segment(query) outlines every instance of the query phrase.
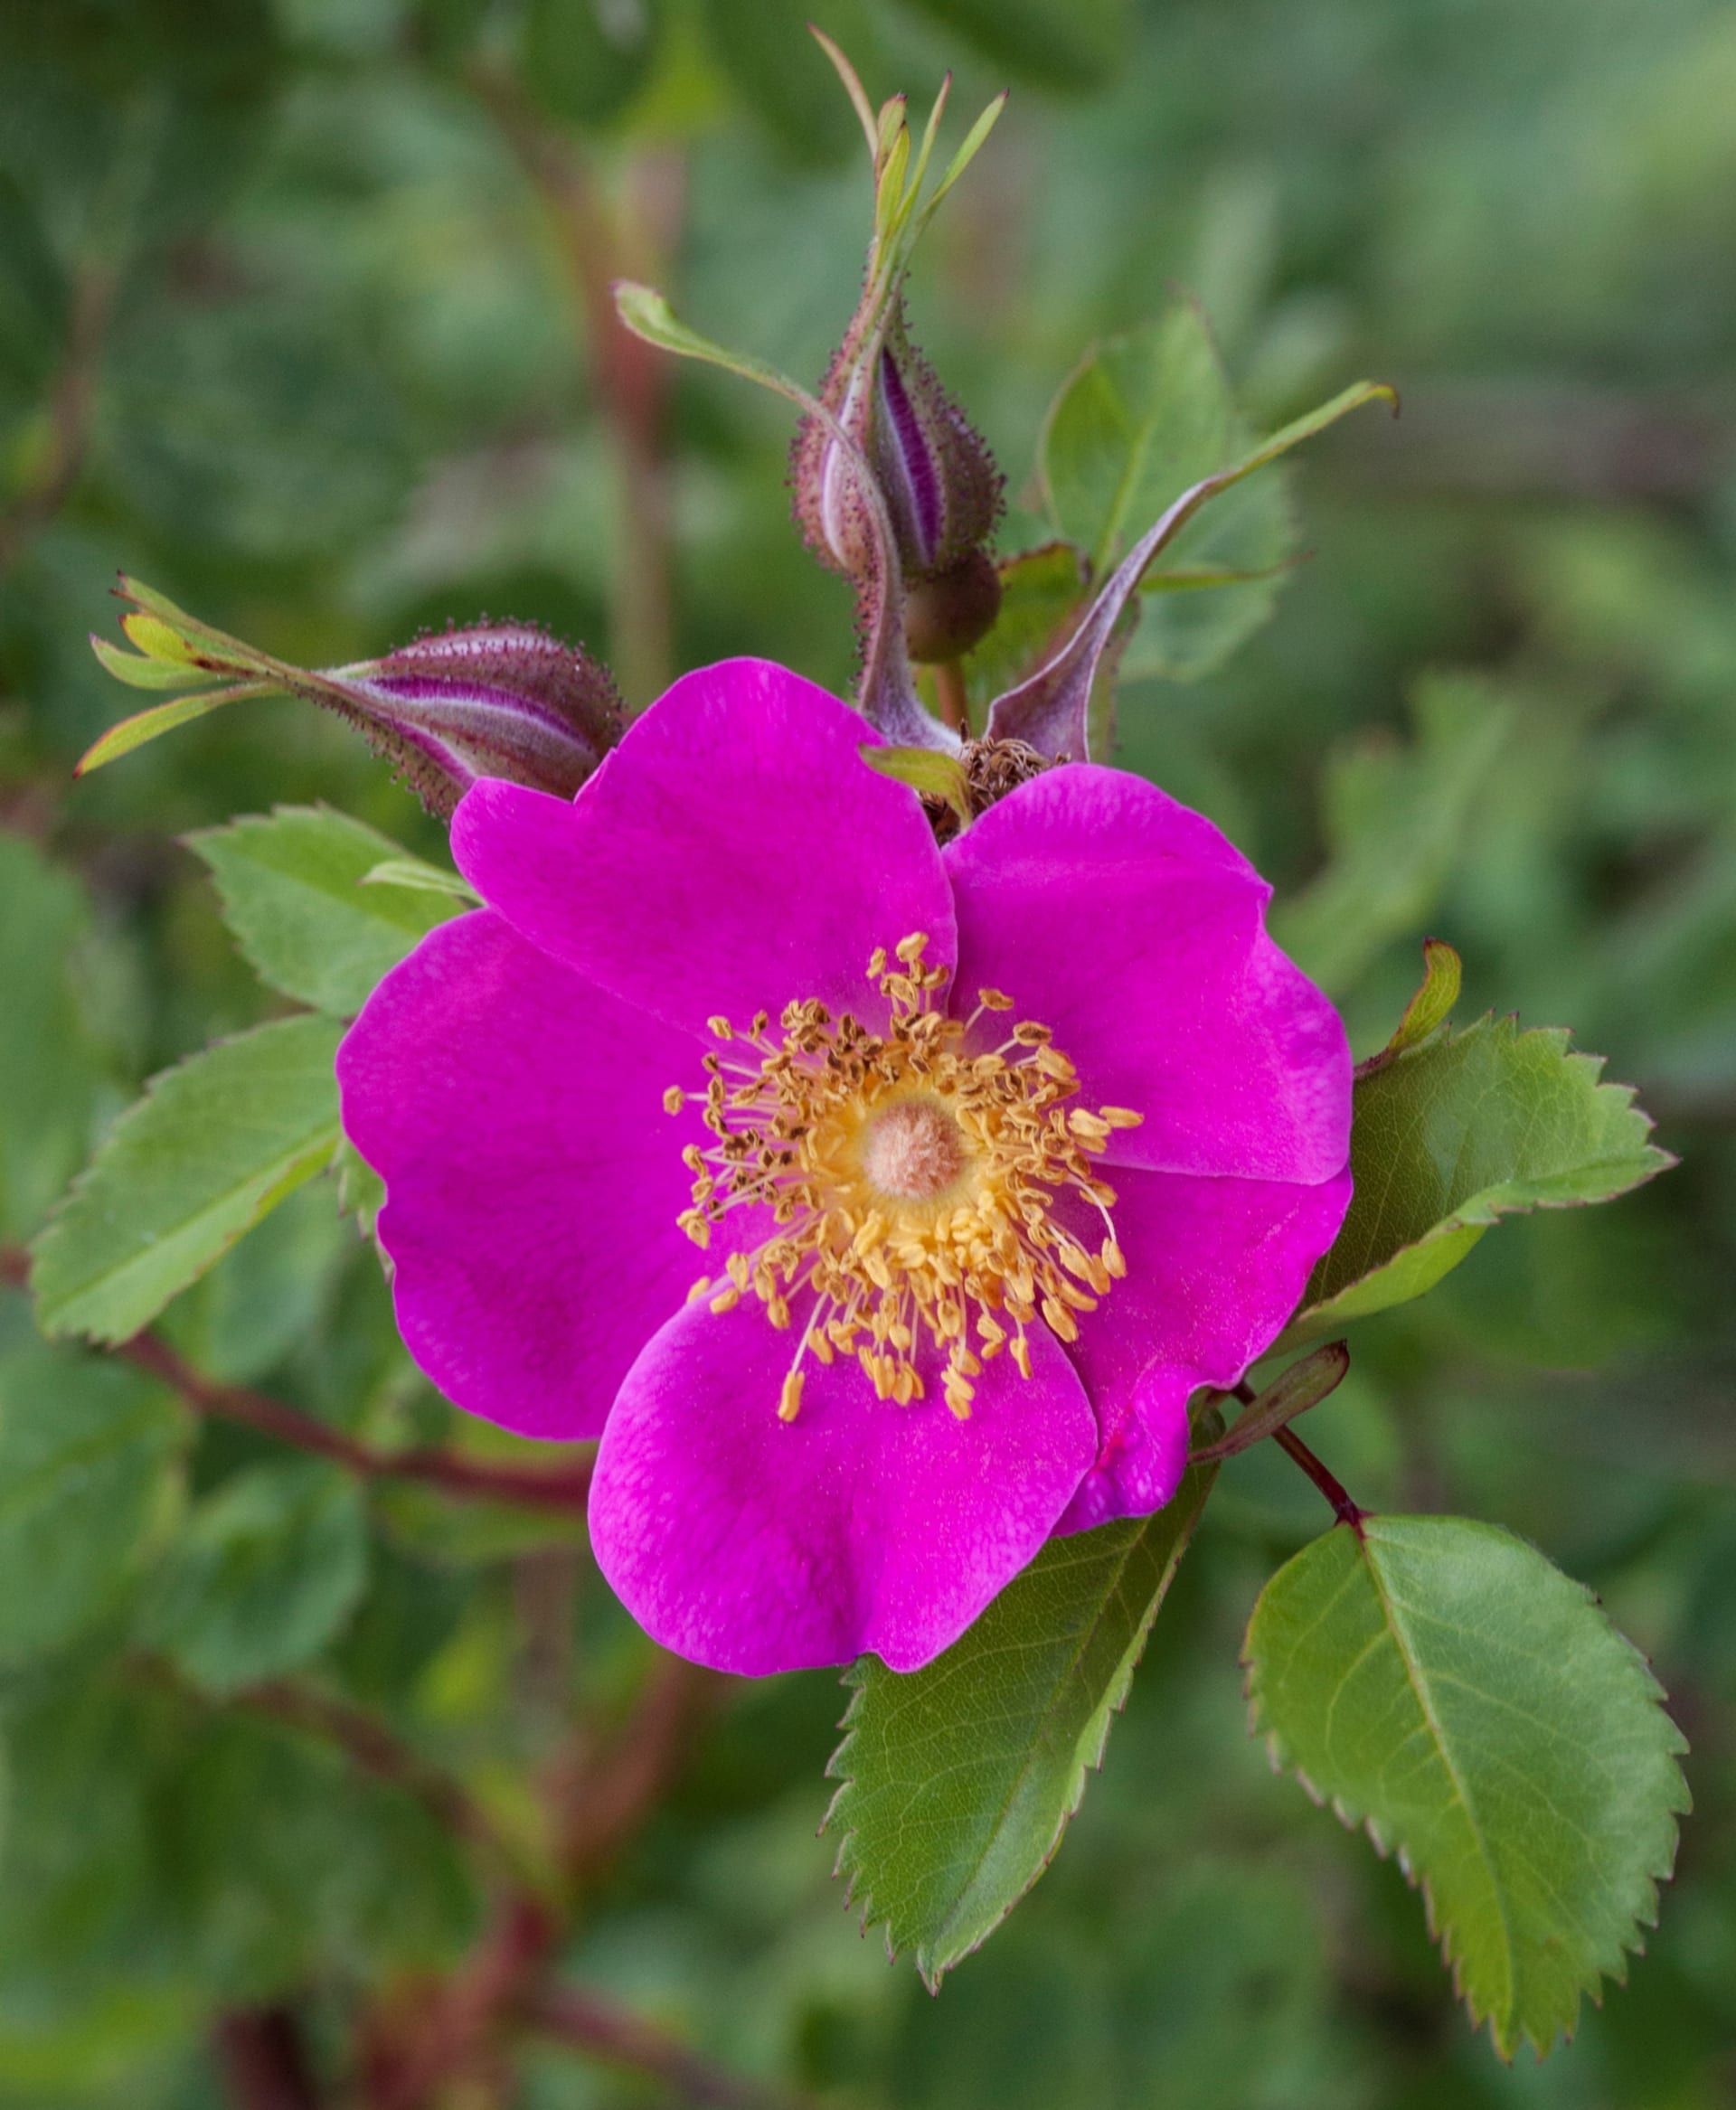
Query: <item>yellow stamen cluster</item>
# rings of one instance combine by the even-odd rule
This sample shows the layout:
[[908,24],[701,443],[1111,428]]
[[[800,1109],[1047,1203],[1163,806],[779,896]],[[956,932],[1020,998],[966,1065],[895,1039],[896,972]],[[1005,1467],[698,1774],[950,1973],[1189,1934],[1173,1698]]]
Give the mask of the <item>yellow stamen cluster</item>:
[[[755,1250],[731,1254],[722,1280],[702,1277],[692,1293],[722,1313],[754,1293],[777,1327],[791,1327],[790,1298],[810,1286],[816,1295],[784,1385],[778,1412],[788,1420],[798,1412],[807,1354],[825,1364],[854,1352],[880,1398],[908,1405],[925,1392],[913,1356],[925,1332],[946,1353],[943,1389],[950,1411],[966,1419],[982,1364],[1005,1349],[1024,1376],[1032,1372],[1026,1327],[1039,1317],[1065,1342],[1127,1267],[1109,1213],[1117,1197],[1092,1165],[1112,1132],[1141,1121],[1127,1108],[1070,1107],[1080,1081],[1045,1025],[1022,1022],[995,1048],[971,1052],[984,1014],[1010,1011],[1011,998],[986,988],[965,1020],[933,1006],[949,972],[924,964],[928,937],[915,933],[895,947],[896,966],[877,949],[866,969],[891,1012],[882,1034],[810,998],[785,1007],[775,1036],[763,1013],[743,1031],[720,1017],[707,1022],[724,1051],[706,1054],[703,1092],[671,1088],[664,1101],[672,1113],[696,1100],[713,1141],[683,1153],[693,1180],[692,1205],[678,1220],[702,1248],[726,1211],[746,1204],[769,1208],[777,1229]],[[1056,1220],[1052,1205],[1062,1192],[1082,1198],[1102,1218],[1103,1239],[1089,1245]]]

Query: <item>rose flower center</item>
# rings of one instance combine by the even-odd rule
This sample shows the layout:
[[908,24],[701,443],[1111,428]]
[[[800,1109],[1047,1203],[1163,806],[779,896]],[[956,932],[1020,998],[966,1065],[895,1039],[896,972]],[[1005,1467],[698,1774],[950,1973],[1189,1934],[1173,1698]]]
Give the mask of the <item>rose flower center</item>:
[[860,1147],[860,1163],[866,1180],[891,1201],[934,1201],[955,1183],[967,1163],[967,1145],[958,1123],[939,1100],[925,1097],[899,1101],[870,1116],[864,1126]]
[[[811,998],[786,1005],[775,1037],[763,1013],[743,1031],[722,1017],[708,1022],[722,1050],[704,1056],[705,1089],[665,1093],[670,1112],[698,1102],[712,1142],[683,1152],[694,1185],[680,1224],[702,1248],[729,1210],[748,1204],[769,1210],[774,1229],[754,1250],[731,1254],[722,1281],[703,1276],[692,1292],[722,1314],[751,1291],[777,1328],[791,1327],[790,1296],[811,1288],[816,1297],[784,1383],[778,1412],[788,1421],[799,1411],[806,1361],[854,1354],[879,1398],[907,1405],[925,1393],[912,1354],[924,1337],[945,1352],[945,1403],[965,1419],[984,1363],[1005,1350],[1025,1378],[1032,1374],[1027,1327],[1040,1319],[1063,1342],[1078,1339],[1078,1315],[1090,1313],[1127,1267],[1109,1216],[1117,1195],[1092,1165],[1113,1131],[1142,1119],[1127,1108],[1076,1107],[1078,1075],[1045,1025],[1024,1021],[995,1048],[975,1052],[969,1045],[984,1015],[1011,1010],[1011,998],[986,988],[964,1021],[930,1006],[948,971],[923,966],[928,937],[916,933],[898,945],[894,966],[877,950],[866,971],[891,1012],[882,1034]],[[1104,1234],[1087,1242],[1054,1210],[1063,1193],[1088,1205]]]

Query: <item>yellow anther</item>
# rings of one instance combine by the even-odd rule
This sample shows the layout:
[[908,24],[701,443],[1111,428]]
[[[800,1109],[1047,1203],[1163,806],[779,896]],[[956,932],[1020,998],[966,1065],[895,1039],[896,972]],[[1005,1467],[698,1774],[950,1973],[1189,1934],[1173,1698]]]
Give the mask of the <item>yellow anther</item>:
[[779,1419],[786,1423],[794,1421],[799,1410],[805,1381],[805,1373],[799,1369],[791,1371],[785,1379],[782,1386],[778,1413]]
[[725,1015],[718,1014],[708,1018],[706,1022],[707,1030],[716,1039],[726,1041],[733,1041],[734,1031],[729,1019]]
[[1143,1125],[1144,1116],[1133,1110],[1118,1107],[1106,1107],[1099,1109],[1099,1117],[1113,1129],[1131,1128]]
[[1013,998],[997,989],[981,988],[977,993],[979,1003],[983,1008],[994,1012],[1004,1012],[1012,1009]]
[[665,1111],[673,1116],[680,1113],[685,1101],[686,1095],[679,1086],[673,1086],[664,1092],[662,1103]]

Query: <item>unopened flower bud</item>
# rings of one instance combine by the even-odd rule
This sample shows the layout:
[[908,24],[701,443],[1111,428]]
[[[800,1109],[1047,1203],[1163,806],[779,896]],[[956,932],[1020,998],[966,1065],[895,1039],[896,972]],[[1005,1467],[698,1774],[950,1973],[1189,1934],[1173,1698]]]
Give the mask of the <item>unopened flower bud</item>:
[[590,655],[527,624],[485,624],[424,636],[378,661],[335,670],[334,681],[370,699],[356,719],[373,746],[398,766],[432,812],[448,814],[469,784],[481,777],[505,778],[570,798],[620,737],[624,715],[608,670]]
[[114,725],[80,759],[80,773],[94,768],[211,710],[279,692],[316,703],[349,721],[401,774],[436,816],[448,817],[468,787],[481,777],[501,778],[571,798],[621,736],[624,714],[610,675],[593,657],[530,625],[487,622],[424,636],[382,658],[325,670],[297,668],[206,625],[137,580],[123,576],[118,593],[133,608],[121,621],[133,654],[93,636],[92,645],[106,669],[132,687],[191,691]]
[[[822,386],[821,398],[870,466],[890,516],[904,581],[911,587],[953,570],[989,537],[1000,511],[1004,481],[986,444],[941,385],[927,360],[909,340],[900,297],[894,297],[876,322],[859,316]],[[815,553],[848,576],[860,577],[867,560],[861,508],[851,489],[859,470],[817,419],[808,419],[797,432],[792,463],[797,515]]]

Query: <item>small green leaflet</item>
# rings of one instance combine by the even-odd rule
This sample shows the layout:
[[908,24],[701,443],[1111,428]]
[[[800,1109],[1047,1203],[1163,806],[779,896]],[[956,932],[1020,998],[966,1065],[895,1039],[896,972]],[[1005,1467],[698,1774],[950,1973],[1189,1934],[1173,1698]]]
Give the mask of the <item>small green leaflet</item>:
[[972,816],[967,773],[961,762],[955,757],[932,749],[864,744],[857,749],[863,762],[879,773],[902,783],[924,797],[942,802],[952,810],[961,827],[967,825]]
[[135,1581],[143,1559],[171,1518],[178,1484],[172,1467],[187,1437],[187,1416],[165,1389],[123,1364],[94,1359],[63,1349],[35,1344],[0,1359],[0,1667],[10,1667],[61,1645],[113,1610]]
[[1288,1347],[1425,1293],[1462,1260],[1487,1228],[1504,1214],[1609,1200],[1649,1179],[1675,1161],[1648,1142],[1652,1123],[1634,1104],[1632,1088],[1599,1082],[1601,1059],[1570,1051],[1568,1032],[1555,1028],[1520,1032],[1514,1018],[1490,1016],[1457,1033],[1443,1030],[1360,1078],[1355,1088],[1351,1154],[1356,1192],[1337,1240],[1316,1269],[1299,1313],[1279,1343]]
[[[845,1737],[827,1770],[841,1782],[826,1822],[843,1833],[837,1864],[868,1925],[884,1922],[891,1950],[910,1949],[929,1989],[992,1933],[1045,1869],[1083,1793],[1087,1770],[1100,1765],[1112,1715],[1120,1710],[1148,1633],[1214,1480],[1216,1466],[1194,1465],[1164,1511],[1052,1541],[953,1646],[923,1670],[900,1676],[869,1655],[844,1675],[854,1692],[844,1719]],[[1222,1426],[1211,1412],[1196,1418],[1195,1432],[1210,1440]]]
[[1420,1044],[1449,1019],[1462,987],[1462,960],[1455,948],[1442,940],[1429,938],[1424,941],[1424,978],[1385,1047],[1367,1064],[1362,1065],[1360,1074],[1368,1074],[1374,1067],[1382,1067],[1404,1050]]
[[1640,1925],[1656,1921],[1656,1885],[1673,1867],[1677,1817],[1690,1804],[1676,1755],[1685,1748],[1643,1658],[1606,1620],[1593,1597],[1524,1542],[1492,1525],[1443,1517],[1365,1517],[1359,1531],[1341,1524],[1297,1554],[1264,1589],[1245,1642],[1253,1721],[1275,1756],[1349,1824],[1361,1823],[1423,1888],[1429,1921],[1475,2022],[1486,2021],[1504,2058],[1527,2039],[1543,2054],[1607,1975],[1621,1980]]
[[401,888],[444,896],[467,907],[482,906],[482,896],[458,873],[401,853],[380,862],[363,875],[362,884]]
[[[438,886],[448,876],[409,858],[388,838],[339,813],[320,807],[278,807],[269,816],[248,816],[186,838],[212,871],[226,920],[251,966],[270,987],[339,1017],[353,1017],[387,971],[408,955],[422,936],[458,911],[458,903]],[[400,867],[429,874],[436,885],[382,882],[375,874]]]
[[363,1498],[353,1479],[335,1465],[299,1460],[255,1467],[231,1476],[197,1507],[161,1572],[141,1618],[140,1640],[165,1654],[193,1684],[225,1694],[297,1668],[319,1653],[354,1613],[366,1584],[367,1530]]
[[[1058,530],[1090,551],[1093,574],[1105,577],[1143,530],[1182,492],[1247,453],[1250,442],[1204,317],[1192,302],[1178,301],[1156,322],[1095,344],[1051,406],[1039,445],[1039,475]],[[1192,680],[1222,663],[1270,614],[1297,540],[1286,469],[1236,486],[1184,527],[1161,565],[1145,575],[1143,617],[1125,663],[1125,674]]]
[[1324,792],[1324,826],[1332,856],[1324,871],[1297,898],[1275,909],[1270,924],[1278,944],[1331,995],[1349,990],[1386,945],[1426,923],[1461,852],[1473,806],[1507,745],[1512,721],[1510,704],[1478,676],[1457,674],[1425,677],[1411,699],[1415,739],[1403,747],[1383,733],[1364,737],[1330,760]]
[[39,1324],[50,1335],[80,1333],[107,1342],[128,1339],[290,1191],[328,1163],[339,1135],[334,1060],[342,1026],[324,1017],[304,1016],[271,1022],[204,1050],[152,1080],[142,1097],[119,1119],[33,1247],[33,1285]]

